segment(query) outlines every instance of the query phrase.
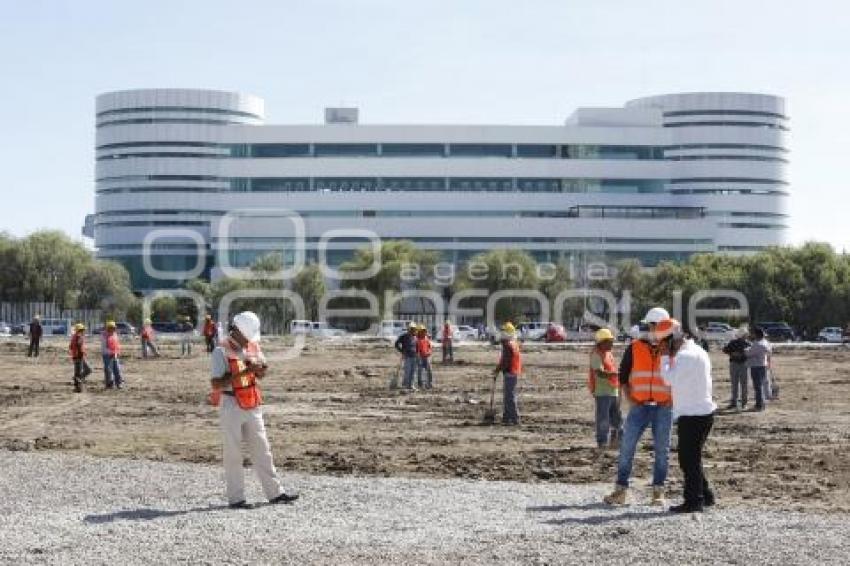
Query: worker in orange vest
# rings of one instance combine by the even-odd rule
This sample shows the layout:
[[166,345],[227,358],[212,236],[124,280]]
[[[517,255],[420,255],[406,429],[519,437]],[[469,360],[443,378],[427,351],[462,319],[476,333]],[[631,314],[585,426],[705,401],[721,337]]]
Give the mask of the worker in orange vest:
[[[418,330],[418,335],[416,345],[419,358],[419,365],[417,375],[418,388],[422,389],[433,389],[433,377],[431,359],[433,347],[425,325],[419,325]],[[423,381],[423,371],[426,373],[427,381]]]
[[503,374],[503,406],[502,425],[519,425],[520,419],[518,408],[518,394],[517,390],[518,380],[522,373],[522,363],[520,350],[515,326],[510,322],[506,322],[501,329],[501,354],[498,365],[494,371],[494,375]]
[[87,361],[87,352],[85,342],[85,325],[81,323],[74,325],[74,332],[71,337],[69,345],[69,350],[70,356],[73,362],[73,377],[74,391],[79,393],[83,391],[83,386],[87,377],[93,372]]
[[226,492],[228,503],[231,508],[251,508],[245,499],[243,462],[241,446],[243,440],[248,444],[252,466],[260,481],[265,495],[270,503],[292,503],[299,495],[284,491],[273,463],[273,459],[264,424],[261,406],[262,398],[258,383],[265,376],[268,366],[259,345],[260,335],[260,320],[254,312],[245,311],[234,316],[229,333],[212,352],[212,387],[211,402],[220,407],[220,426],[223,436],[223,460],[225,468]]
[[154,341],[155,339],[155,332],[152,327],[152,323],[150,319],[145,319],[140,335],[142,355],[143,359],[148,357],[148,349],[152,352],[155,357],[160,357],[160,353]]
[[215,347],[217,332],[216,324],[212,319],[211,315],[206,315],[202,333],[205,339],[207,352],[211,353]]
[[450,320],[446,319],[442,329],[442,362],[446,364],[446,361],[453,362],[453,333],[454,329]]
[[648,426],[652,430],[654,459],[651,505],[665,505],[664,487],[668,471],[668,461],[672,424],[672,398],[670,384],[663,379],[661,371],[662,354],[659,343],[659,326],[670,321],[670,314],[660,306],[649,310],[645,319],[648,326],[647,335],[633,341],[624,353],[620,366],[619,377],[622,397],[630,402],[631,406],[626,419],[620,448],[617,477],[614,491],[603,499],[608,504],[625,504],[635,452],[641,437]]
[[116,323],[113,321],[108,321],[105,326],[105,330],[101,338],[102,354],[104,366],[104,373],[105,387],[108,389],[115,387],[122,390],[124,382],[119,361],[120,349],[120,343],[116,329]]

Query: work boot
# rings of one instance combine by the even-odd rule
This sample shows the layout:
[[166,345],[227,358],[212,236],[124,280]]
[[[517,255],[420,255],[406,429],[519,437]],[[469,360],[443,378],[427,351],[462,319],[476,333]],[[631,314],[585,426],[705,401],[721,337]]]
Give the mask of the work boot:
[[680,505],[670,507],[669,511],[674,514],[691,513],[703,512],[703,505],[698,503],[693,504],[685,502]]
[[229,503],[228,506],[231,509],[252,509],[253,507],[254,506],[248,503],[244,500],[241,501],[236,502],[232,503]]
[[604,497],[603,500],[606,504],[611,505],[625,505],[627,502],[627,494],[628,488],[616,484],[614,491],[610,494]]
[[292,503],[298,499],[299,495],[295,493],[291,494],[288,494],[284,492],[269,501],[270,504],[288,504]]
[[665,492],[663,486],[653,486],[652,491],[651,505],[658,506],[663,506],[665,503]]

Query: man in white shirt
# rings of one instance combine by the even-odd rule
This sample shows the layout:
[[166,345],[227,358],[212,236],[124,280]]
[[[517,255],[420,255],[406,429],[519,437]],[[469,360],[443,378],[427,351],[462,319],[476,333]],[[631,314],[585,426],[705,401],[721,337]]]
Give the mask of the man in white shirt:
[[712,398],[711,362],[706,351],[690,339],[686,338],[678,321],[671,319],[658,324],[658,332],[664,335],[661,345],[661,352],[666,355],[662,360],[662,378],[670,383],[673,407],[673,417],[677,424],[679,463],[684,476],[684,503],[670,508],[672,513],[687,513],[698,512],[715,504],[715,497],[705,476],[702,461],[703,449],[713,424],[716,405]]

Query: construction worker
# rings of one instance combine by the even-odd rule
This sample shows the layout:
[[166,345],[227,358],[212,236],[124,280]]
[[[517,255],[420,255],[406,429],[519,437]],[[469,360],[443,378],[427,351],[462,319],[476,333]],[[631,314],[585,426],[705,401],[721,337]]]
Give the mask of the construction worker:
[[518,394],[517,390],[518,380],[522,372],[522,363],[516,329],[511,322],[506,322],[501,329],[501,353],[498,365],[494,371],[494,375],[503,374],[503,408],[502,425],[519,425],[520,417],[518,409]]
[[684,513],[701,512],[705,507],[714,505],[715,497],[706,478],[702,463],[702,457],[704,446],[713,425],[715,411],[717,407],[712,398],[711,362],[706,351],[692,339],[685,335],[678,320],[670,319],[659,323],[657,329],[661,350],[665,356],[662,362],[662,376],[671,385],[673,406],[673,418],[677,425],[679,463],[684,477],[684,500],[682,504],[669,508],[672,513]]
[[152,327],[152,323],[150,319],[145,319],[140,335],[142,356],[144,358],[148,358],[148,350],[150,350],[155,357],[160,357],[160,353],[154,341],[155,339],[155,332]]
[[289,494],[283,490],[275,468],[269,443],[266,434],[261,406],[262,398],[258,383],[265,375],[268,368],[265,358],[259,346],[260,334],[260,321],[255,313],[247,311],[234,316],[227,335],[214,350],[211,355],[213,392],[209,401],[220,407],[220,426],[223,438],[223,461],[225,469],[226,497],[230,507],[240,509],[252,507],[246,502],[244,490],[244,477],[241,444],[244,439],[249,449],[253,468],[270,503],[291,503],[298,498],[298,494]]
[[192,343],[194,332],[194,328],[188,315],[183,321],[181,325],[181,356],[191,356],[192,348]]
[[86,359],[87,353],[85,343],[85,324],[79,323],[72,327],[74,331],[69,344],[69,350],[70,356],[73,362],[73,377],[74,391],[79,393],[83,391],[83,386],[87,377],[93,372]]
[[205,322],[202,331],[206,345],[206,352],[211,353],[215,347],[217,332],[216,325],[210,314],[205,316]]
[[763,329],[759,327],[755,327],[752,331],[752,342],[750,346],[746,351],[747,359],[747,364],[749,368],[755,396],[755,411],[764,411],[766,402],[770,397],[770,386],[768,374],[768,369],[771,364],[772,348],[767,340]]
[[408,332],[400,335],[397,339],[394,345],[395,349],[401,354],[403,363],[403,376],[402,388],[409,390],[413,390],[413,383],[414,373],[417,369],[419,358],[417,348],[417,337],[418,325],[414,322],[410,322],[408,326]]
[[668,471],[668,460],[672,421],[672,402],[670,386],[661,376],[661,357],[656,330],[658,323],[670,319],[669,313],[664,308],[656,307],[649,310],[645,319],[648,326],[647,336],[632,341],[625,351],[620,366],[619,376],[622,395],[631,403],[621,439],[616,483],[614,491],[603,499],[607,504],[625,504],[634,457],[638,442],[647,427],[651,427],[654,446],[654,460],[651,504],[664,505],[664,487]]
[[446,319],[443,325],[442,332],[442,362],[445,363],[448,361],[453,363],[453,333],[454,329],[449,319]]
[[120,349],[120,343],[116,329],[116,325],[114,321],[107,321],[104,332],[101,337],[102,355],[104,367],[104,373],[105,387],[108,389],[116,388],[122,390],[124,381],[121,372],[119,359]]
[[40,321],[40,315],[36,314],[33,318],[29,326],[29,330],[30,342],[28,352],[28,357],[39,357],[39,351],[40,341],[43,335],[43,328]]
[[748,389],[747,382],[748,378],[747,357],[747,349],[751,346],[747,338],[747,330],[739,330],[734,338],[727,343],[722,349],[723,353],[727,354],[729,361],[729,369],[731,384],[731,396],[728,409],[742,410],[746,407],[748,400]]
[[[433,376],[431,363],[431,359],[433,347],[425,325],[419,325],[417,335],[417,351],[419,358],[418,362],[417,383],[420,388],[429,389],[433,389]],[[427,380],[423,382],[423,371],[426,373]]]
[[595,401],[595,418],[597,447],[601,451],[608,447],[610,434],[610,447],[617,447],[621,433],[621,416],[619,402],[619,377],[612,352],[614,337],[613,333],[607,328],[600,328],[595,335],[595,345],[590,354],[588,381],[588,388]]

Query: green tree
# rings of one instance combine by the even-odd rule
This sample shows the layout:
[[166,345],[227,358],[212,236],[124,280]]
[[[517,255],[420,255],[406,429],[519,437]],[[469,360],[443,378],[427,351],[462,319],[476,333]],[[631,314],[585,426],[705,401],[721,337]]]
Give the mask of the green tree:
[[300,296],[304,303],[307,318],[311,320],[318,320],[319,304],[327,289],[324,277],[318,265],[314,264],[309,264],[301,270],[294,278],[292,282],[292,291]]
[[[494,250],[473,256],[458,280],[458,289],[484,289],[490,295],[502,290],[538,290],[540,286],[536,262],[526,251],[514,249]],[[498,322],[511,321],[520,322],[536,313],[535,300],[522,297],[508,297],[496,302],[494,316]],[[486,308],[487,299],[469,299],[470,306]]]
[[131,292],[129,275],[125,268],[117,262],[99,260],[93,262],[87,266],[81,277],[79,285],[79,291],[76,297],[77,307],[85,309],[100,309],[115,316],[125,314],[136,299]]

